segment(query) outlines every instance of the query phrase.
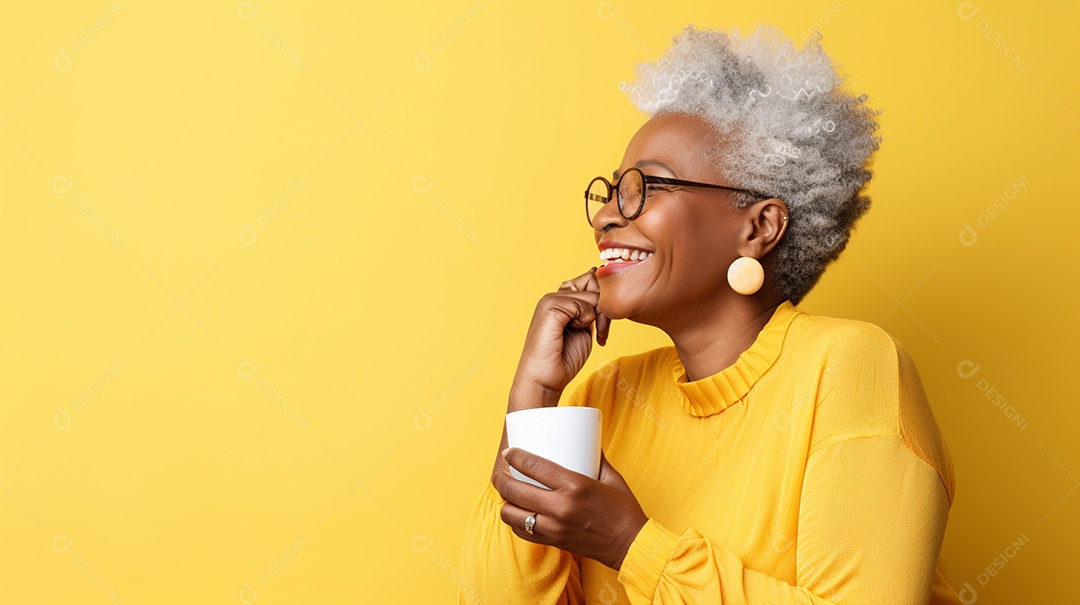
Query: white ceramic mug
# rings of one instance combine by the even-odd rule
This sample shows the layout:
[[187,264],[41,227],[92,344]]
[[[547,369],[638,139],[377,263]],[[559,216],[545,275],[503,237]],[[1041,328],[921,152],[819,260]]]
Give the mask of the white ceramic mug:
[[[570,470],[595,479],[599,478],[601,443],[601,413],[599,409],[581,406],[563,406],[520,410],[506,415],[506,426],[509,446],[521,449],[552,461]],[[546,489],[552,489],[522,474],[511,466],[511,474],[515,478]]]

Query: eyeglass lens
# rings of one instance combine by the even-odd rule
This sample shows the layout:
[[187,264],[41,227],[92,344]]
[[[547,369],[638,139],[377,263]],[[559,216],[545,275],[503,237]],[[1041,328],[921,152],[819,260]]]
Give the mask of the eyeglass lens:
[[[625,217],[635,217],[640,210],[645,198],[645,186],[640,172],[636,170],[628,170],[618,182],[619,190],[619,207],[621,214]],[[586,194],[587,206],[587,214],[590,224],[600,210],[609,200],[610,191],[608,182],[603,177],[597,177],[590,184]]]

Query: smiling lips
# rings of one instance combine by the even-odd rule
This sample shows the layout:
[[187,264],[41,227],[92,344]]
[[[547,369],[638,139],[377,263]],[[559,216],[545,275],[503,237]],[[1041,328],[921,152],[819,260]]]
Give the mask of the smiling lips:
[[612,247],[600,251],[600,259],[612,262],[620,262],[644,260],[654,253],[637,249]]
[[608,262],[597,269],[596,274],[598,278],[628,269],[653,256],[653,252],[641,249],[629,247],[624,247],[618,244],[606,243],[601,245],[600,258]]

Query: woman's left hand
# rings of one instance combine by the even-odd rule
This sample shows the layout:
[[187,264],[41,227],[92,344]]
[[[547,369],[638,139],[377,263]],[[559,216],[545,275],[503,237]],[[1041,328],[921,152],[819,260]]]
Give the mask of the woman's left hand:
[[[554,546],[569,552],[596,560],[618,571],[629,547],[648,518],[622,477],[608,462],[602,451],[599,481],[569,470],[549,460],[517,448],[507,448],[504,459],[521,473],[549,487],[550,491],[513,478],[507,467],[496,473],[492,480],[494,487],[506,501],[501,510],[501,519],[522,539],[536,543]],[[532,535],[524,530],[525,519],[534,512],[536,521]]]

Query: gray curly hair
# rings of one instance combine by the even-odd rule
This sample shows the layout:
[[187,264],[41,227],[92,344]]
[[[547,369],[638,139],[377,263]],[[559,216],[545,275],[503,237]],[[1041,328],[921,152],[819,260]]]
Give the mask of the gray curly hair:
[[[801,51],[775,26],[763,25],[743,39],[734,27],[730,36],[725,31],[697,30],[692,24],[674,38],[674,43],[657,61],[638,65],[636,82],[620,85],[637,108],[650,116],[670,112],[701,116],[720,133],[729,135],[737,141],[715,145],[705,151],[707,159],[736,186],[781,199],[787,204],[790,216],[785,236],[776,247],[772,279],[779,292],[796,304],[812,289],[826,268],[844,250],[857,220],[868,210],[871,202],[861,191],[871,177],[870,162],[881,141],[876,118],[881,112],[865,106],[866,94],[857,97],[839,88],[843,81],[820,45],[821,33],[814,31]],[[744,207],[762,198],[736,192],[731,198],[736,207]]]

